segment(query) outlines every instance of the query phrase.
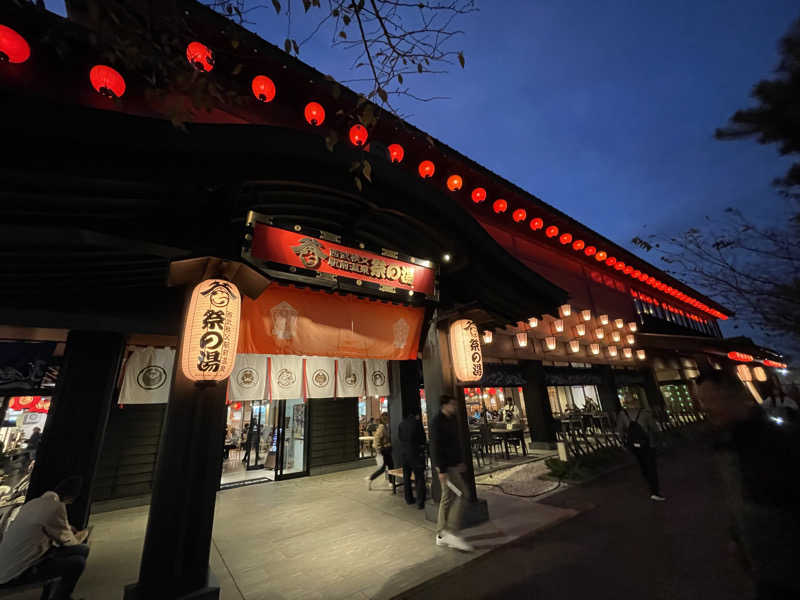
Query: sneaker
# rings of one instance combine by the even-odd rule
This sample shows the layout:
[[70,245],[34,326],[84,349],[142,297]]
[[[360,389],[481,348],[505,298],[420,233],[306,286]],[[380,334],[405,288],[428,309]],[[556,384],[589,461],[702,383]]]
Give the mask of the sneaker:
[[474,551],[474,547],[459,536],[446,531],[444,531],[437,535],[436,542],[437,546],[445,546],[467,552],[471,552]]
[[654,494],[653,494],[650,496],[651,500],[655,501],[662,502],[666,500],[666,498],[660,495]]
[[366,476],[364,479],[367,483],[367,487],[368,491],[371,491],[372,480],[370,476]]

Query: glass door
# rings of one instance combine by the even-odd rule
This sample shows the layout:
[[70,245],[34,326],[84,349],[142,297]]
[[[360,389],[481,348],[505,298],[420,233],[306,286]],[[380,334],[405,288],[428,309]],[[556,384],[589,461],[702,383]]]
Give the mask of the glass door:
[[307,475],[307,450],[306,441],[308,437],[307,410],[307,404],[301,399],[279,400],[277,408],[277,426],[275,430],[275,444],[277,448],[276,465],[276,479],[282,479]]
[[263,469],[265,465],[264,463],[267,455],[266,451],[265,420],[267,407],[263,401],[253,401],[251,405],[251,418],[247,428],[245,440],[245,452],[243,460],[247,470]]

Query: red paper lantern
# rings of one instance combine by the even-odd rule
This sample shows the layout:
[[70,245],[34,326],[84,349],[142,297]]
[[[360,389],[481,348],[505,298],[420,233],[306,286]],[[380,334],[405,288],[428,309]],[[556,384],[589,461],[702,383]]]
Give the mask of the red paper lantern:
[[732,360],[743,362],[748,362],[753,361],[753,356],[742,352],[732,351],[728,353],[728,357]]
[[626,266],[624,262],[618,261],[614,266],[615,270],[621,271],[625,269]]
[[455,174],[450,176],[449,176],[446,183],[447,187],[450,191],[457,191],[461,189],[463,184],[463,180],[462,180],[461,176]]
[[515,222],[521,222],[525,220],[527,216],[526,212],[525,210],[520,208],[521,209],[517,209],[513,212],[512,217]]
[[325,111],[321,104],[312,101],[307,104],[304,111],[305,118],[308,123],[314,126],[319,126],[324,122],[325,116]]
[[641,273],[638,278],[639,278],[640,281],[646,281],[648,278],[647,274],[643,273]]
[[531,220],[529,225],[532,230],[538,230],[542,229],[544,224],[542,219],[537,217]]
[[8,62],[14,64],[24,63],[30,56],[30,48],[26,40],[18,33],[14,30],[4,25],[0,25],[0,63]]
[[631,274],[630,272],[630,276],[635,279],[638,279],[641,274],[641,271],[637,270],[633,270]]
[[623,273],[627,275],[629,275],[633,272],[634,268],[632,266],[628,265],[627,265],[624,270]]
[[579,239],[574,242],[573,242],[572,246],[575,251],[579,251],[583,250],[585,246],[585,242],[584,241]]
[[559,232],[559,228],[551,225],[545,230],[545,233],[547,237],[552,238],[557,236]]
[[194,68],[199,71],[210,72],[214,67],[214,57],[212,51],[202,43],[195,41],[188,44],[186,52],[187,59]]
[[241,410],[242,406],[242,403],[240,402],[236,402],[234,406],[234,410],[238,411]]
[[493,208],[494,212],[498,214],[503,213],[507,210],[507,202],[503,199],[496,199],[493,204]]
[[419,174],[423,178],[428,178],[432,177],[435,171],[435,167],[433,162],[429,160],[425,160],[420,163],[418,169]]
[[389,155],[391,163],[399,163],[403,160],[404,156],[404,151],[403,147],[399,144],[394,143],[388,146]]
[[589,246],[585,248],[584,253],[588,256],[592,256],[596,253],[597,249],[593,246]]
[[359,147],[363,146],[366,142],[368,135],[367,129],[363,126],[359,124],[355,124],[350,128],[349,133],[349,137],[350,141],[354,146]]
[[90,81],[95,91],[109,98],[118,98],[122,96],[126,89],[125,81],[121,74],[111,67],[104,65],[96,65],[89,72]]
[[255,76],[252,81],[251,88],[254,95],[258,100],[264,103],[270,102],[275,98],[276,90],[274,83],[269,77],[263,75]]
[[601,251],[597,252],[595,256],[595,260],[599,262],[603,262],[607,258],[607,254],[606,252],[601,250]]
[[473,190],[471,196],[474,203],[480,203],[485,201],[487,194],[486,190],[482,187],[478,187]]
[[647,283],[652,286],[653,285],[654,285],[656,281],[655,277],[651,276],[647,278]]
[[572,240],[572,234],[568,233],[563,233],[559,238],[559,240],[562,245],[566,245],[570,243]]

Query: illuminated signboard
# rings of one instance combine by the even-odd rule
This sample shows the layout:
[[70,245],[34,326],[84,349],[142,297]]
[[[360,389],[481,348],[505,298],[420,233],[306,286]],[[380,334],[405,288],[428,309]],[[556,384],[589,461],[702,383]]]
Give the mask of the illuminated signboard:
[[273,225],[270,219],[251,212],[247,220],[252,229],[248,234],[248,242],[243,251],[243,257],[273,276],[362,292],[385,293],[409,296],[421,295],[432,299],[437,299],[436,268],[430,261],[402,255],[397,252],[384,249],[374,252],[370,251],[361,243],[358,248],[341,244],[338,236],[297,226],[287,229]]

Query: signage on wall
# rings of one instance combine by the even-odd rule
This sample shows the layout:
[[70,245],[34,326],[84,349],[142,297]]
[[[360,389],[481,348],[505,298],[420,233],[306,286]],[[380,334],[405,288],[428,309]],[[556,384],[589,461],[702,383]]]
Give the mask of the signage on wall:
[[273,225],[270,218],[251,212],[248,216],[248,225],[252,228],[243,252],[243,258],[263,268],[273,276],[327,286],[344,288],[367,293],[380,293],[410,296],[421,295],[436,300],[438,294],[436,282],[436,266],[431,262],[384,249],[371,251],[362,243],[355,247],[343,245],[337,236],[320,231],[297,226],[287,229]]
[[189,379],[195,381],[221,381],[227,379],[233,370],[236,356],[241,312],[241,296],[235,284],[220,279],[208,279],[197,285],[193,291],[185,318],[181,357],[180,362],[183,373]]
[[451,323],[449,332],[451,359],[456,377],[460,382],[472,382],[480,380],[484,375],[481,346],[478,328],[472,320],[460,319]]

